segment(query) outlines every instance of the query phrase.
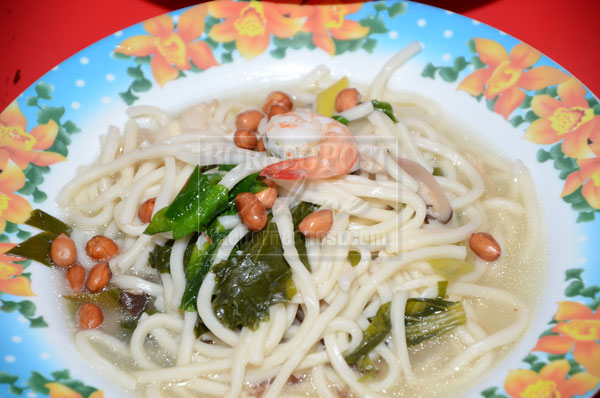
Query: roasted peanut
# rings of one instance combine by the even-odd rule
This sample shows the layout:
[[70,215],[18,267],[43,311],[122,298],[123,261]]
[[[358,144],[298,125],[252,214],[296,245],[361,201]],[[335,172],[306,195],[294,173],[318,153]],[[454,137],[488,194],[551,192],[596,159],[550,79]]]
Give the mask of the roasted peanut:
[[80,329],[93,329],[99,327],[102,323],[104,319],[102,311],[97,305],[90,303],[84,303],[79,309],[77,313],[78,322]]
[[262,152],[266,151],[263,138],[262,137],[257,141],[256,151]]
[[68,268],[65,275],[66,279],[69,284],[70,288],[75,292],[80,292],[84,284],[86,275],[86,271],[84,267],[78,264],[75,264]]
[[471,249],[477,256],[486,261],[494,261],[499,258],[501,254],[501,250],[500,246],[493,236],[487,233],[481,232],[471,234],[469,241],[469,245]]
[[112,273],[109,265],[106,261],[95,265],[90,271],[88,277],[86,284],[87,289],[92,292],[99,292],[107,286],[111,279]]
[[140,207],[138,211],[138,216],[140,220],[144,223],[150,223],[152,218],[152,215],[154,210],[156,198],[151,198],[147,200],[140,206]]
[[74,241],[67,236],[63,233],[62,233],[54,239],[51,245],[50,250],[50,258],[54,264],[60,267],[67,267],[75,263],[77,259],[76,249]]
[[109,259],[113,257],[119,253],[119,249],[116,243],[112,240],[102,235],[98,235],[89,240],[86,245],[86,252],[89,257],[97,261],[104,261]]
[[265,115],[261,111],[256,109],[252,109],[239,113],[236,118],[236,129],[246,129],[252,131],[256,131],[260,122]]
[[282,105],[278,104],[273,104],[269,109],[268,114],[268,118],[269,120],[274,116],[281,114],[288,113],[289,111],[287,108]]
[[343,90],[338,93],[335,99],[335,108],[337,112],[342,112],[346,110],[354,107],[360,103],[361,97],[359,92],[354,88],[348,88]]
[[270,209],[273,205],[278,196],[278,190],[276,184],[266,178],[263,182],[270,186],[268,188],[255,194],[255,195],[265,209]]
[[292,101],[288,95],[283,92],[279,91],[274,91],[269,94],[266,99],[263,105],[262,110],[266,115],[273,104],[277,104],[281,105],[286,108],[289,112],[293,107]]
[[249,230],[254,231],[262,230],[266,226],[267,218],[266,210],[256,196],[248,191],[237,195],[235,200],[235,204],[242,222]]
[[304,235],[309,238],[321,238],[327,235],[327,234],[331,228],[333,221],[333,215],[331,210],[319,210],[310,214],[303,219],[300,223],[298,227],[299,231]]
[[235,132],[234,139],[234,144],[238,147],[245,149],[252,150],[256,148],[258,140],[255,133],[249,130],[245,129],[239,129]]

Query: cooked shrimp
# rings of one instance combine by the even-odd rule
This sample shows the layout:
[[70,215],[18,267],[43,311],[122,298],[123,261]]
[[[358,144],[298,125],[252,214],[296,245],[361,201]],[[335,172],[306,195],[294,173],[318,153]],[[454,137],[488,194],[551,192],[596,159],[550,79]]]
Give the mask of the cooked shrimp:
[[344,174],[350,171],[358,160],[358,152],[353,134],[346,126],[331,118],[326,117],[307,109],[296,109],[295,111],[273,116],[267,125],[265,136],[265,146],[271,154],[285,160],[266,167],[261,171],[261,175],[272,178],[293,180],[301,178],[314,179],[322,179]]

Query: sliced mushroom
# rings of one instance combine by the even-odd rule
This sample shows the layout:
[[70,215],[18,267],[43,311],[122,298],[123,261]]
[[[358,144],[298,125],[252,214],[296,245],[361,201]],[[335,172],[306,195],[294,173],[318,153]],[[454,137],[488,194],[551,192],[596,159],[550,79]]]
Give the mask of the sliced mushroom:
[[120,292],[120,301],[123,307],[129,314],[135,318],[145,309],[148,299],[148,294],[141,292],[128,290],[124,290]]
[[423,198],[427,206],[427,215],[441,223],[446,224],[452,218],[453,211],[449,201],[442,188],[436,180],[433,175],[428,172],[425,168],[415,161],[403,158],[395,158],[400,167],[418,182],[419,186],[417,194]]

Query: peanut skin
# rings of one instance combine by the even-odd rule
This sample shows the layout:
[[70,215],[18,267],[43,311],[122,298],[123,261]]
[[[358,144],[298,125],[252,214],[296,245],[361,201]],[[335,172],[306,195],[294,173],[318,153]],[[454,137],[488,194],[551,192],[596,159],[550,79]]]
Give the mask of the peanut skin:
[[469,239],[469,245],[471,249],[477,256],[486,261],[495,261],[500,257],[501,253],[501,249],[498,243],[491,234],[482,232],[478,232],[471,235]]
[[86,271],[84,267],[78,264],[75,264],[67,269],[65,276],[69,285],[74,292],[79,292],[82,290],[85,280],[86,275]]
[[267,218],[266,210],[256,196],[248,191],[237,195],[235,200],[235,204],[242,222],[249,230],[254,231],[262,230],[266,226]]
[[77,313],[77,317],[78,323],[80,329],[93,329],[99,327],[102,323],[104,319],[102,311],[97,305],[90,303],[84,303],[79,309]]
[[154,210],[156,198],[151,198],[147,200],[140,206],[140,207],[138,211],[138,216],[140,220],[144,223],[150,223],[152,218],[152,215]]
[[266,99],[262,108],[262,111],[267,115],[272,105],[277,104],[281,105],[289,111],[293,109],[293,104],[291,99],[286,93],[279,91],[274,91],[269,94]]
[[119,253],[119,249],[116,243],[112,240],[104,236],[98,235],[89,240],[86,245],[86,252],[89,257],[97,261],[105,261],[113,257]]
[[236,129],[246,129],[252,131],[256,131],[261,120],[265,115],[260,110],[252,109],[239,113],[236,118]]
[[348,109],[352,108],[356,106],[360,103],[361,97],[359,92],[354,88],[348,88],[339,92],[335,100],[335,108],[337,112],[342,112]]
[[92,292],[99,292],[107,286],[111,279],[112,273],[108,263],[104,262],[95,265],[90,271],[86,284],[87,289]]
[[309,238],[322,238],[327,235],[327,234],[331,228],[333,221],[333,215],[331,210],[319,210],[310,214],[304,218],[298,227],[300,232],[304,235]]
[[274,203],[278,196],[278,190],[276,185],[271,181],[267,179],[263,180],[269,187],[269,188],[254,194],[266,210],[267,209],[271,209]]
[[274,116],[281,114],[287,113],[290,111],[285,106],[278,104],[274,104],[269,108],[268,113],[268,118],[269,120]]
[[258,141],[256,148],[256,151],[261,152],[265,152],[266,150],[262,136]]
[[236,146],[244,149],[253,150],[256,148],[258,141],[257,137],[255,133],[247,129],[238,129],[234,135],[234,143]]
[[50,258],[54,264],[60,267],[67,267],[72,265],[77,261],[77,257],[75,244],[73,240],[63,233],[54,239],[51,245],[50,250]]

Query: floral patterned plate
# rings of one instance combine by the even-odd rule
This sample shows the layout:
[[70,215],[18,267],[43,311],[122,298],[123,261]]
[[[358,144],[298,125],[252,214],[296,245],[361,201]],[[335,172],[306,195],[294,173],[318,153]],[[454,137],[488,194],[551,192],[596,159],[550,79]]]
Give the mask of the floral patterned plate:
[[412,2],[386,2],[325,6],[286,6],[267,3],[222,1],[168,13],[115,33],[56,66],[0,113],[0,317],[0,395],[4,397],[124,397],[114,385],[96,374],[73,348],[50,286],[48,268],[5,253],[35,231],[23,224],[33,207],[58,213],[54,200],[58,188],[74,175],[76,165],[87,164],[98,152],[98,137],[110,124],[121,125],[125,122],[124,108],[132,104],[155,104],[172,112],[196,101],[262,82],[290,80],[320,64],[328,65],[336,74],[367,82],[391,54],[416,39],[424,44],[424,51],[392,78],[392,86],[435,98],[447,111],[482,133],[508,156],[522,159],[533,173],[544,210],[551,260],[544,297],[528,333],[509,356],[468,392],[467,396],[488,398],[592,396],[600,380],[600,256],[596,247],[600,239],[600,147],[600,105],[596,97],[558,65],[529,46],[493,28],[453,13]]

